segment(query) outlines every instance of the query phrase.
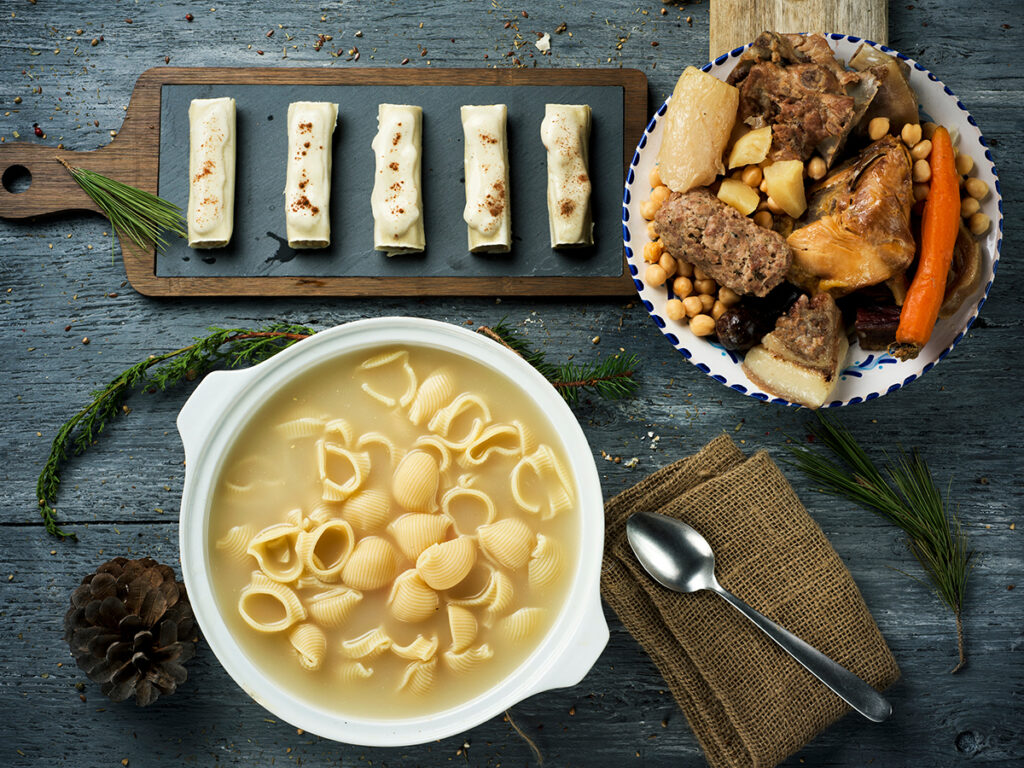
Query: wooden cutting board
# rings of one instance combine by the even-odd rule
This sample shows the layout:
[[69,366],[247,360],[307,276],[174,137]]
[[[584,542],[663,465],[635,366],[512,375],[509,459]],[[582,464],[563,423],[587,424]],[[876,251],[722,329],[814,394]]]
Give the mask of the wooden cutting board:
[[[32,175],[28,190],[15,195],[0,186],[0,218],[21,219],[71,211],[98,210],[55,158],[97,172],[183,204],[187,198],[188,98],[216,95],[239,95],[239,185],[247,183],[254,201],[247,226],[241,228],[237,192],[235,231],[229,248],[194,252],[176,238],[166,254],[136,247],[127,237],[120,238],[127,275],[135,290],[150,296],[367,296],[534,295],[567,296],[626,295],[635,292],[623,256],[620,223],[621,187],[636,140],[647,121],[647,81],[642,71],[626,69],[469,69],[183,68],[159,67],[144,72],[137,81],[120,131],[110,144],[92,152],[75,152],[27,142],[0,144],[0,174],[20,165]],[[422,104],[438,140],[434,171],[424,165],[425,213],[429,250],[422,256],[390,259],[372,249],[372,222],[368,203],[372,177],[371,139],[376,127],[376,105],[381,101]],[[332,209],[349,205],[349,214],[335,222],[331,251],[291,251],[275,229],[283,230],[282,197],[283,175],[276,170],[278,138],[284,143],[284,118],[289,100],[348,100],[350,109],[336,131]],[[460,103],[509,103],[514,247],[508,258],[467,253],[462,212]],[[545,155],[538,135],[545,102],[573,103],[591,98],[595,106],[590,175],[594,178],[595,246],[582,252],[557,252],[548,246]],[[446,214],[433,223],[434,253],[431,249],[431,184]],[[249,108],[242,123],[243,91]],[[521,222],[517,236],[517,184]]]
[[888,0],[710,0],[710,60],[754,40],[762,31],[839,33],[858,36],[883,44],[888,43]]

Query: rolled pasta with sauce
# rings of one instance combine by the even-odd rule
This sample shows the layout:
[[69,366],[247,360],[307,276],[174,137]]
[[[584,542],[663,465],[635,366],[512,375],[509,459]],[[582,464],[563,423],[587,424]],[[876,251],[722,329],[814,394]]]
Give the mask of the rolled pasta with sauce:
[[189,164],[188,245],[192,248],[215,248],[227,245],[233,233],[236,150],[236,106],[234,98],[223,97],[210,99],[193,99],[189,108],[190,142]]
[[551,248],[593,245],[593,226],[590,203],[591,185],[588,168],[588,148],[591,124],[591,108],[586,105],[547,104],[541,128],[541,139],[547,151],[547,197]]
[[337,122],[338,104],[328,102],[294,102],[289,105],[287,122],[288,138],[288,151],[285,196],[285,214],[288,243],[291,248],[321,248],[330,245],[330,218],[329,214],[332,159],[332,137]]
[[468,226],[468,247],[471,252],[509,252],[511,245],[508,150],[506,130],[507,106],[501,104],[483,106],[465,105],[460,108],[464,134],[464,166],[466,201],[463,217]]
[[397,254],[422,252],[425,248],[425,236],[422,211],[421,161],[422,109],[418,106],[391,104],[380,104],[378,110],[378,131],[371,144],[375,158],[374,186],[371,195],[371,207],[374,219],[374,248],[392,256]]

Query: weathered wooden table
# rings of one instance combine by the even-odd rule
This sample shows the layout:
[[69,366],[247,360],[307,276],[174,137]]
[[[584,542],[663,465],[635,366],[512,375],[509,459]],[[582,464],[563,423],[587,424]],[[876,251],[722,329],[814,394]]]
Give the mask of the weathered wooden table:
[[[0,766],[223,765],[527,765],[531,751],[500,717],[461,736],[413,749],[375,750],[329,743],[276,721],[237,688],[205,647],[190,667],[190,680],[174,697],[142,711],[131,704],[111,705],[75,667],[60,636],[69,592],[84,573],[117,554],[177,561],[177,507],[184,469],[173,418],[188,392],[136,396],[127,415],[66,472],[59,512],[81,539],[77,544],[47,538],[38,520],[33,487],[56,428],[115,372],[150,353],[171,349],[211,325],[247,326],[281,319],[324,327],[365,316],[404,313],[464,324],[492,323],[506,316],[554,356],[586,356],[622,347],[644,358],[640,396],[622,403],[584,402],[576,410],[596,454],[640,458],[635,468],[598,460],[605,491],[610,496],[726,429],[750,451],[762,448],[781,458],[786,434],[799,434],[807,414],[755,402],[709,380],[669,348],[636,302],[527,300],[149,300],[127,287],[119,257],[110,258],[106,221],[87,216],[0,227],[0,336],[3,340],[0,549]],[[1019,334],[1024,330],[1024,276],[1014,257],[1022,238],[1019,130],[1024,114],[1019,3],[1009,0],[973,4],[916,0],[891,5],[891,44],[934,70],[968,105],[993,145],[1008,215],[999,280],[970,336],[942,365],[909,388],[839,414],[863,441],[879,446],[920,445],[942,483],[948,478],[979,559],[970,583],[965,621],[970,665],[956,676],[953,620],[927,588],[900,572],[919,573],[897,530],[856,507],[816,495],[792,470],[788,475],[852,572],[904,672],[890,694],[896,714],[882,726],[847,716],[786,764],[891,766],[1020,765],[1024,759],[1024,550],[1015,527],[1023,502]],[[528,66],[634,66],[650,77],[652,104],[670,90],[681,67],[707,60],[708,5],[625,2],[508,5],[507,0],[314,3],[113,3],[6,0],[0,6],[0,134],[9,142],[40,124],[50,143],[88,150],[108,142],[139,73],[153,65],[312,65],[328,67],[407,66],[509,66],[517,28],[527,42],[565,22],[568,31],[553,37],[551,57],[529,58],[530,44],[517,55]],[[703,765],[701,752],[658,674],[633,640],[611,616],[612,642],[581,685],[535,697],[515,707],[515,716],[554,766]],[[320,33],[333,37],[320,51],[313,46]],[[362,52],[359,61],[348,60],[352,44]]]

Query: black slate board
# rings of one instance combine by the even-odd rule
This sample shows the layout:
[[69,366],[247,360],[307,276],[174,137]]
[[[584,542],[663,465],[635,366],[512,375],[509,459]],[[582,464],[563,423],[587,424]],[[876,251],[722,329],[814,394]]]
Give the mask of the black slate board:
[[[622,274],[622,245],[619,232],[623,145],[623,88],[618,86],[389,86],[164,85],[161,92],[159,195],[185,207],[188,199],[189,102],[194,98],[235,97],[237,108],[237,144],[235,222],[231,244],[221,249],[198,252],[177,238],[156,260],[157,277],[286,276],[444,277],[615,276]],[[377,130],[377,106],[381,103],[412,103],[423,107],[423,193],[427,249],[423,254],[389,258],[373,248],[370,200],[375,165],[370,143]],[[283,205],[287,143],[286,115],[291,101],[333,101],[339,104],[339,122],[334,134],[331,209],[332,245],[324,249],[297,251],[287,247]],[[464,221],[463,136],[459,108],[462,104],[507,103],[513,243],[510,254],[470,254]],[[546,195],[546,153],[539,136],[546,103],[587,103],[593,108],[590,154],[595,245],[583,250],[550,249]]]

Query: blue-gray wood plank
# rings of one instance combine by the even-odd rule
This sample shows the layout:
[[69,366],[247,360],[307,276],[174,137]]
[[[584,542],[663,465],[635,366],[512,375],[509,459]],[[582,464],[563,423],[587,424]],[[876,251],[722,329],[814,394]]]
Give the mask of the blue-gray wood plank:
[[[668,346],[635,302],[501,300],[148,300],[127,287],[119,257],[111,258],[107,224],[87,215],[25,224],[0,223],[0,336],[3,346],[0,526],[0,765],[198,765],[528,765],[532,753],[500,717],[460,736],[416,748],[380,750],[332,744],[277,721],[238,690],[203,646],[180,693],[147,710],[111,704],[87,681],[83,701],[74,685],[83,680],[60,637],[69,590],[94,566],[114,555],[149,555],[174,564],[177,558],[176,512],[184,468],[173,420],[188,391],[134,397],[131,413],[108,431],[102,443],[67,468],[60,515],[82,537],[78,544],[49,540],[38,524],[33,485],[54,431],[104,380],[143,355],[172,348],[212,324],[245,326],[282,319],[323,327],[361,317],[403,312],[474,326],[507,317],[554,356],[590,357],[626,349],[644,358],[640,397],[620,403],[585,402],[576,410],[597,456],[606,494],[611,495],[726,429],[750,451],[764,447],[781,459],[786,434],[800,434],[806,414],[762,404],[729,391],[699,373]],[[940,366],[907,389],[837,414],[864,440],[879,447],[921,445],[941,482],[949,478],[979,560],[970,581],[965,622],[970,665],[954,677],[955,639],[951,618],[926,588],[899,572],[919,573],[895,529],[857,508],[816,495],[792,470],[789,477],[848,565],[900,663],[904,678],[890,690],[896,714],[882,726],[848,716],[785,763],[790,766],[1012,766],[1024,762],[1024,549],[1014,524],[1022,508],[1020,361],[1024,281],[1015,257],[1022,236],[1019,127],[1024,119],[1020,8],[1016,0],[992,0],[983,4],[915,0],[890,5],[890,43],[930,67],[963,99],[993,144],[1008,216],[999,280],[969,338]],[[32,137],[32,123],[41,125],[49,142],[82,151],[103,145],[120,122],[137,74],[155,65],[311,65],[335,67],[396,66],[513,66],[513,55],[528,66],[636,66],[648,72],[652,105],[665,97],[682,66],[707,60],[708,3],[663,7],[660,2],[555,3],[498,1],[296,3],[76,2],[6,0],[0,8],[0,137]],[[552,766],[702,766],[701,751],[654,668],[612,616],[612,640],[596,667],[578,687],[535,696],[513,710]],[[531,42],[564,22],[568,32],[552,37],[552,56],[540,57]],[[600,460],[600,452],[640,459],[634,469]],[[313,46],[319,33],[332,36],[318,52]]]

